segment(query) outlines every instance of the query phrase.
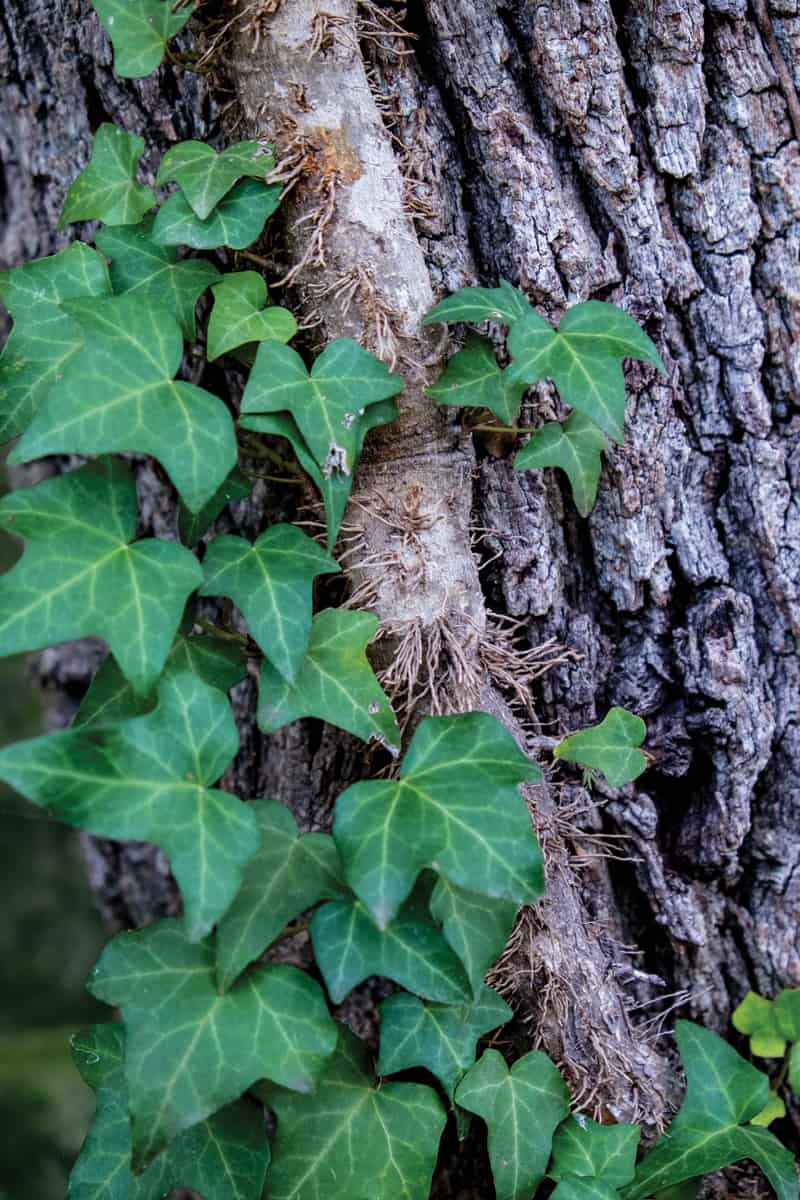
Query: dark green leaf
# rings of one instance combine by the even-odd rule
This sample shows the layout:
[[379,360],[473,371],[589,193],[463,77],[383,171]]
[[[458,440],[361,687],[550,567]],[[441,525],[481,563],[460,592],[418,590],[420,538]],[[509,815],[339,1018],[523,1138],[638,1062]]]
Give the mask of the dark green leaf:
[[282,190],[280,186],[269,186],[253,180],[244,180],[234,186],[220,202],[208,218],[202,220],[196,216],[182,192],[176,192],[162,205],[156,217],[153,229],[154,240],[161,245],[173,246],[183,244],[195,249],[213,249],[225,246],[234,249],[244,249],[259,237],[267,220],[278,209]]
[[265,176],[274,167],[274,160],[268,147],[257,141],[245,141],[230,145],[219,154],[208,144],[197,141],[183,141],[169,149],[162,159],[156,180],[157,185],[172,182],[177,183],[193,211],[201,220],[205,220],[240,178],[247,177],[263,181]]
[[793,1155],[766,1129],[746,1124],[765,1107],[770,1093],[768,1078],[740,1057],[733,1048],[712,1032],[686,1021],[678,1021],[676,1035],[687,1079],[687,1091],[682,1106],[664,1135],[638,1166],[634,1182],[625,1192],[626,1200],[643,1200],[659,1190],[715,1171],[744,1159],[751,1159],[763,1170],[780,1200],[796,1200],[799,1194],[797,1171]]
[[436,305],[424,318],[424,324],[442,322],[466,322],[475,323],[490,320],[510,325],[532,311],[529,303],[524,295],[507,281],[502,279],[499,288],[471,287],[462,288]]
[[262,277],[252,270],[225,275],[213,288],[214,303],[208,326],[207,345],[209,362],[246,343],[274,340],[283,343],[287,342],[297,333],[297,323],[289,310],[277,306],[265,307],[267,300],[267,286]]
[[434,919],[442,925],[445,938],[464,966],[476,997],[483,992],[483,985],[486,974],[505,949],[515,922],[518,905],[513,901],[489,898],[459,887],[446,878],[440,876],[431,898],[431,911]]
[[141,78],[156,70],[161,63],[167,41],[181,30],[192,14],[192,6],[187,4],[177,9],[173,0],[92,0],[92,4],[112,42],[114,50],[114,73],[122,78]]
[[288,1088],[311,1092],[336,1044],[336,1031],[319,986],[304,973],[288,966],[259,966],[242,978],[232,990],[221,997],[215,987],[213,942],[189,942],[181,922],[165,919],[134,933],[119,934],[107,945],[90,977],[89,990],[95,997],[122,1010],[126,1032],[125,1074],[130,1096],[134,1170],[143,1169],[175,1136],[206,1118],[265,1077]]
[[203,564],[205,581],[199,594],[206,596],[228,596],[239,607],[247,622],[251,633],[268,661],[285,681],[292,684],[303,667],[312,622],[312,584],[317,575],[339,572],[340,567],[316,543],[297,527],[285,523],[270,526],[253,544],[242,538],[228,535],[218,536],[209,543]]
[[24,741],[0,750],[0,776],[28,798],[65,822],[101,836],[152,842],[164,848],[182,893],[190,937],[201,938],[227,908],[240,884],[243,864],[257,851],[260,837],[251,807],[222,791],[210,789],[238,750],[238,737],[230,706],[223,694],[189,673],[168,674],[159,685],[159,706],[152,712],[114,726],[81,728]]
[[110,274],[115,294],[135,294],[143,305],[156,304],[168,309],[177,321],[185,338],[193,340],[196,334],[195,307],[200,296],[214,279],[219,278],[219,272],[213,264],[203,259],[186,258],[179,261],[175,248],[157,245],[151,238],[155,216],[150,216],[138,225],[103,228],[98,231],[95,240],[99,249],[111,259]]
[[334,834],[349,884],[367,906],[380,927],[387,926],[411,891],[419,871],[430,866],[458,885],[490,896],[529,904],[540,897],[543,883],[542,859],[524,803],[517,790],[520,783],[541,779],[540,769],[519,750],[512,737],[495,718],[485,713],[469,713],[456,716],[427,718],[420,725],[405,756],[399,779],[356,783],[339,796],[335,809]]
[[194,546],[202,537],[228,504],[244,499],[252,493],[253,481],[248,478],[235,466],[231,472],[208,502],[197,513],[192,513],[182,504],[180,504],[178,526],[181,539],[187,545]]
[[315,1096],[301,1097],[274,1087],[259,1088],[259,1093],[276,1114],[278,1125],[268,1183],[269,1200],[356,1200],[368,1194],[371,1200],[427,1200],[446,1112],[433,1089],[417,1084],[383,1082],[376,1086],[368,1067],[366,1050],[345,1028],[340,1029],[338,1050],[328,1064]]
[[535,433],[517,454],[514,463],[514,470],[525,470],[550,466],[562,468],[568,476],[575,504],[581,516],[587,516],[594,504],[602,466],[601,452],[609,447],[607,437],[584,415],[576,410],[563,425],[557,422],[548,423]]
[[156,199],[152,190],[136,181],[137,168],[145,147],[144,138],[130,134],[110,123],[102,123],[95,134],[90,162],[76,178],[67,192],[59,224],[60,229],[71,222],[99,220],[108,225],[131,225],[140,222],[145,213],[155,205]]
[[471,988],[460,963],[447,944],[428,913],[429,886],[427,882],[419,886],[391,923],[383,931],[375,925],[364,905],[352,897],[325,904],[315,912],[310,926],[315,957],[332,1001],[337,1005],[358,984],[371,975],[384,976],[417,995],[446,1004],[463,1004],[471,999]]
[[569,308],[557,330],[533,311],[512,326],[508,340],[508,347],[513,359],[508,376],[528,386],[547,377],[553,380],[564,403],[582,412],[614,440],[622,442],[625,407],[625,391],[621,360],[627,358],[644,360],[664,372],[663,364],[653,343],[634,320],[616,306],[597,301],[588,301]]
[[510,1020],[513,1014],[508,1005],[492,990],[483,986],[475,1002],[468,1005],[425,1004],[416,997],[401,993],[384,1000],[380,1007],[381,1035],[378,1074],[385,1075],[416,1067],[425,1067],[438,1079],[452,1103],[456,1086],[464,1073],[474,1062],[477,1043],[480,1037]]
[[173,378],[181,363],[183,343],[179,327],[167,309],[143,304],[135,294],[108,298],[66,301],[66,309],[88,335],[80,353],[71,361],[58,385],[53,387],[9,459],[17,463],[53,453],[93,454],[122,451],[150,454],[163,464],[187,506],[195,512],[208,502],[237,462],[237,451],[233,422],[225,403],[206,391]]
[[366,647],[376,632],[378,619],[368,612],[327,609],[314,616],[305,657],[293,683],[288,683],[268,661],[263,664],[259,684],[258,725],[263,732],[270,733],[299,718],[314,717],[346,730],[365,741],[377,739],[395,754],[400,741],[400,734],[390,702],[382,690],[366,657]]
[[618,1200],[621,1194],[617,1189],[602,1180],[572,1175],[566,1175],[552,1193],[550,1200]]
[[643,719],[621,708],[613,707],[600,724],[578,732],[561,741],[554,749],[552,756],[601,771],[611,787],[621,787],[638,777],[647,768],[647,757],[638,747],[644,742],[646,727]]
[[124,1028],[120,1025],[97,1025],[78,1034],[71,1041],[72,1056],[86,1083],[96,1092],[96,1115],[71,1174],[68,1200],[159,1200],[176,1187],[192,1188],[217,1200],[260,1200],[270,1156],[264,1120],[257,1106],[240,1100],[176,1137],[169,1147],[138,1177],[131,1172],[131,1136],[124,1066]]
[[272,801],[256,801],[251,804],[261,832],[261,846],[245,869],[240,890],[220,922],[217,933],[217,975],[221,989],[228,990],[243,969],[269,946],[291,919],[321,900],[335,897],[347,890],[341,879],[341,868],[333,839],[329,835],[316,833],[299,836],[293,814],[284,806]]
[[427,393],[439,404],[454,406],[487,408],[504,424],[510,424],[518,418],[522,398],[527,386],[510,379],[507,373],[498,366],[492,344],[487,339],[475,337],[469,340],[466,346],[452,357],[435,385],[427,389]]
[[510,1072],[500,1052],[488,1049],[460,1081],[455,1094],[456,1103],[483,1118],[488,1128],[488,1146],[497,1200],[528,1200],[544,1176],[550,1155],[553,1133],[569,1111],[569,1094],[558,1070],[544,1053],[534,1050],[515,1062]]
[[110,295],[111,287],[106,263],[96,251],[80,243],[74,243],[57,254],[0,273],[0,297],[15,322],[0,359],[0,443],[20,434],[30,421],[53,384],[57,382],[83,344],[83,332],[80,326],[61,306],[62,301],[80,297]]
[[130,544],[136,529],[136,490],[128,468],[116,459],[100,459],[66,475],[48,479],[31,488],[15,490],[0,501],[0,525],[27,540],[24,556],[0,581],[0,655],[40,649],[61,642],[93,635],[105,638],[128,679],[139,692],[149,687],[160,673],[189,595],[203,580],[194,556],[176,544],[151,538]]
[[340,472],[351,475],[363,437],[357,424],[362,409],[392,397],[402,390],[402,380],[389,372],[382,362],[351,339],[341,338],[331,343],[316,360],[310,374],[296,351],[278,342],[263,342],[259,347],[254,365],[242,399],[242,414],[289,412],[292,416],[306,445],[325,476]]
[[570,1176],[591,1177],[603,1181],[613,1189],[620,1188],[631,1182],[635,1175],[637,1150],[641,1132],[639,1126],[627,1124],[601,1125],[585,1115],[572,1116],[560,1126],[553,1141],[550,1175],[555,1181]]

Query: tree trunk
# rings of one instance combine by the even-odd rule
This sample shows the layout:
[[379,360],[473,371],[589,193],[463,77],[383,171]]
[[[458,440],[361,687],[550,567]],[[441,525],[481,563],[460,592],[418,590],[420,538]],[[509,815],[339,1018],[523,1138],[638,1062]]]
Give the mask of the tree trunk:
[[[621,704],[646,718],[652,766],[637,784],[615,793],[565,772],[529,795],[550,869],[547,900],[522,917],[494,980],[516,1008],[519,1043],[541,1043],[562,1065],[582,1105],[658,1125],[675,1100],[666,1034],[677,1012],[722,1031],[745,990],[800,986],[800,495],[798,376],[800,204],[800,11],[797,0],[409,0],[292,0],[206,5],[191,25],[208,50],[209,79],[171,67],[136,85],[112,77],[109,47],[85,0],[8,0],[0,31],[8,100],[0,114],[2,254],[10,265],[50,252],[67,239],[54,231],[66,184],[87,159],[91,132],[104,119],[145,134],[152,153],[176,138],[270,137],[285,171],[297,179],[265,248],[314,349],[340,334],[357,337],[406,376],[401,421],[370,437],[341,540],[353,603],[376,610],[384,632],[375,653],[405,713],[485,707],[501,716],[532,751]],[[441,335],[422,335],[419,319],[435,298],[469,282],[495,283],[501,274],[521,286],[551,320],[585,297],[613,300],[645,324],[669,367],[666,382],[638,364],[626,368],[629,402],[626,444],[608,455],[595,511],[582,521],[555,472],[513,473],[507,448],[477,434],[474,444],[423,395],[449,353]],[[247,682],[235,694],[243,747],[227,784],[244,796],[269,794],[290,804],[307,828],[324,826],[337,792],[374,765],[359,743],[308,720],[268,738],[253,728],[254,688]],[[150,849],[99,844],[90,849],[93,883],[117,922],[140,923],[175,906],[166,866]],[[62,721],[97,660],[96,648],[68,647],[41,656],[43,682],[62,691]],[[252,534],[293,509],[275,486],[264,484],[218,526]],[[163,534],[174,526],[174,499],[159,472],[139,468],[143,526]],[[361,1033],[371,1033],[374,987],[345,1007]],[[552,414],[555,393],[544,384],[527,403],[531,420]],[[235,403],[242,382],[227,381]]]

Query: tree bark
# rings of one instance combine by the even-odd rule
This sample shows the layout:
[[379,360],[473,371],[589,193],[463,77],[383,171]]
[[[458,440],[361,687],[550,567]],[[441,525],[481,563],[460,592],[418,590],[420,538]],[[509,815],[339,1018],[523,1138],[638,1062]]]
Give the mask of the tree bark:
[[[551,0],[312,1],[206,6],[194,23],[210,52],[211,81],[169,66],[137,85],[115,80],[99,23],[81,0],[10,0],[0,21],[0,54],[9,100],[0,116],[2,257],[11,265],[57,248],[56,219],[66,185],[88,156],[90,132],[106,118],[146,135],[151,155],[178,137],[270,136],[295,184],[283,207],[282,228],[263,247],[297,312],[309,320],[308,349],[343,334],[357,337],[407,377],[400,421],[369,440],[341,541],[352,600],[379,613],[384,631],[375,653],[411,720],[426,708],[494,710],[531,750],[622,705],[646,717],[652,766],[637,784],[616,793],[563,773],[529,795],[550,871],[547,901],[522,916],[495,980],[516,1008],[519,1046],[540,1042],[560,1061],[585,1107],[658,1126],[675,1101],[667,1033],[676,1012],[723,1031],[743,992],[800,985],[800,471],[798,395],[800,196],[800,12],[796,0]],[[669,367],[666,382],[639,364],[626,367],[629,403],[626,444],[607,456],[595,512],[581,521],[555,472],[513,473],[507,446],[462,435],[458,416],[440,414],[423,394],[454,346],[421,332],[420,315],[447,290],[506,276],[552,319],[588,296],[620,303],[646,326]],[[245,683],[235,695],[243,748],[226,783],[244,796],[269,794],[290,804],[307,828],[325,826],[335,795],[375,761],[354,740],[306,721],[266,739],[253,728],[253,686]],[[139,923],[176,905],[165,863],[148,848],[98,845],[91,852],[94,886],[118,923]],[[97,660],[97,648],[67,647],[42,656],[41,676],[63,696],[62,721]],[[250,534],[292,511],[292,501],[265,483],[218,526]],[[143,527],[165,535],[174,528],[174,500],[159,471],[139,468]],[[362,1032],[373,1032],[373,987],[345,1007]],[[554,391],[543,384],[526,403],[533,422],[558,411]],[[240,379],[209,383],[238,400]]]

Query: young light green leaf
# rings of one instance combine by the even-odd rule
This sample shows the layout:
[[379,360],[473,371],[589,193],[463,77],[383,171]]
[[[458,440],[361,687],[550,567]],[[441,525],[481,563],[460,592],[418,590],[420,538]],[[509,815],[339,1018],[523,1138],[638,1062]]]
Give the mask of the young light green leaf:
[[[316,462],[303,439],[293,417],[287,413],[275,413],[239,417],[239,427],[257,432],[282,437],[289,441],[301,466],[315,484],[323,498],[327,522],[327,549],[331,553],[336,542],[352,485],[352,475],[339,471],[332,471],[327,477]],[[366,408],[364,415],[357,418],[357,442],[354,466],[360,456],[367,433],[396,419],[398,412],[395,401],[390,399],[372,404]]]
[[83,348],[69,364],[58,385],[53,387],[8,461],[18,463],[53,453],[99,454],[118,451],[149,454],[162,463],[188,508],[196,512],[212,497],[238,461],[233,421],[224,402],[190,383],[172,380],[181,363],[183,343],[179,327],[167,309],[142,304],[135,294],[108,298],[65,301],[65,308],[87,334]]
[[115,74],[123,78],[141,78],[156,70],[162,61],[167,41],[181,30],[192,14],[192,6],[187,4],[177,9],[173,0],[92,0],[92,4],[113,45]]
[[205,580],[199,594],[206,596],[227,596],[240,608],[252,635],[267,659],[285,682],[291,685],[303,668],[312,623],[312,584],[317,575],[339,572],[339,565],[299,528],[285,523],[270,526],[253,544],[240,537],[225,535],[214,538],[208,546],[203,565]]
[[77,241],[56,254],[0,273],[0,298],[15,321],[0,358],[0,442],[4,442],[22,432],[32,418],[53,384],[57,382],[83,344],[83,332],[78,324],[61,306],[62,301],[80,297],[111,295],[111,285],[105,262],[95,250]]
[[569,308],[557,330],[533,311],[512,326],[508,340],[508,347],[513,359],[508,376],[527,386],[547,377],[553,380],[564,403],[582,412],[614,440],[622,442],[625,405],[625,391],[621,363],[624,358],[640,359],[651,364],[665,374],[663,364],[653,343],[634,320],[616,306],[598,301],[588,301]]
[[259,833],[251,807],[224,792],[210,789],[238,750],[238,737],[230,706],[223,694],[189,673],[168,674],[159,685],[159,705],[153,712],[110,726],[72,729],[17,743],[0,751],[0,776],[31,801],[67,823],[100,836],[153,842],[165,850],[182,893],[189,937],[196,939],[205,935],[233,899],[241,880],[242,866],[258,849]]
[[434,1090],[420,1084],[375,1082],[368,1068],[367,1051],[348,1030],[340,1026],[339,1043],[314,1096],[302,1097],[274,1087],[258,1087],[259,1094],[277,1115],[277,1131],[268,1178],[269,1200],[355,1200],[368,1192],[370,1200],[427,1200],[440,1137],[445,1123],[445,1111]]
[[40,649],[62,642],[93,635],[105,638],[135,690],[146,690],[160,674],[189,594],[202,582],[202,573],[191,553],[171,542],[149,539],[133,543],[137,512],[135,484],[125,464],[109,458],[96,461],[66,475],[48,479],[31,488],[18,489],[0,500],[0,525],[27,540],[24,556],[0,581],[0,656]]
[[513,1014],[509,1006],[490,988],[483,986],[476,1000],[468,1005],[423,1004],[417,997],[402,993],[389,997],[380,1004],[381,1041],[377,1073],[385,1075],[416,1067],[424,1067],[438,1079],[452,1104],[457,1083],[475,1060],[476,1045],[480,1037],[510,1020]]
[[221,990],[228,990],[245,967],[262,953],[292,919],[321,900],[337,897],[347,890],[341,879],[341,867],[333,839],[327,834],[313,833],[299,836],[294,816],[284,805],[271,801],[256,801],[251,804],[261,833],[261,846],[245,869],[239,892],[220,922],[217,932],[217,976]]
[[544,1052],[533,1051],[515,1062],[510,1072],[500,1052],[488,1049],[463,1078],[456,1089],[455,1098],[457,1104],[483,1118],[488,1128],[488,1147],[497,1200],[528,1200],[546,1174],[554,1130],[569,1112],[569,1094],[560,1073]]
[[259,682],[258,725],[263,732],[270,733],[299,718],[314,717],[346,730],[365,741],[377,739],[394,753],[400,742],[400,734],[390,702],[381,688],[366,657],[366,648],[377,629],[377,617],[367,612],[327,609],[314,616],[305,657],[293,682],[288,683],[269,661],[263,664]]
[[122,1010],[126,1032],[125,1074],[130,1096],[134,1171],[142,1169],[176,1136],[235,1099],[262,1077],[298,1091],[311,1092],[336,1044],[336,1030],[318,984],[295,967],[262,965],[250,972],[224,997],[216,991],[213,942],[189,942],[181,921],[162,920],[138,932],[118,934],[104,950],[90,977],[89,990],[95,997]]
[[325,476],[340,472],[351,475],[363,438],[358,429],[358,418],[368,406],[390,398],[402,391],[402,380],[389,372],[382,362],[351,339],[341,338],[331,343],[316,360],[310,374],[296,351],[278,342],[263,342],[259,347],[254,365],[242,399],[242,414],[290,412],[308,449]]
[[563,425],[557,422],[548,423],[535,433],[516,455],[513,468],[518,471],[551,466],[563,469],[569,479],[576,508],[582,517],[586,517],[594,505],[602,466],[601,452],[608,448],[609,442],[601,430],[582,413],[574,411]]
[[266,341],[288,342],[297,333],[297,324],[293,316],[287,309],[277,306],[265,307],[267,299],[267,286],[263,278],[253,270],[224,275],[213,288],[214,302],[208,326],[207,340],[208,360],[212,361],[234,349],[248,343]]
[[552,1179],[561,1180],[571,1176],[590,1177],[603,1182],[613,1189],[622,1188],[634,1179],[637,1152],[641,1131],[639,1126],[628,1124],[601,1125],[585,1115],[571,1117],[560,1126],[553,1140],[551,1164],[549,1174]]
[[712,1032],[686,1021],[677,1021],[676,1036],[687,1079],[687,1089],[683,1104],[667,1131],[638,1166],[634,1182],[625,1192],[625,1200],[641,1200],[664,1188],[723,1168],[744,1159],[750,1159],[762,1169],[780,1200],[796,1200],[800,1192],[794,1158],[769,1131],[746,1123],[763,1110],[769,1098],[769,1079],[737,1054],[733,1048]]
[[375,925],[364,905],[357,899],[349,897],[326,904],[316,911],[311,921],[311,934],[315,957],[333,1004],[339,1004],[353,988],[371,975],[380,975],[393,981],[408,991],[441,1003],[462,1005],[471,999],[471,988],[462,967],[429,915],[427,904],[430,887],[427,881],[419,885],[392,922],[383,931]]
[[268,147],[257,141],[245,141],[233,144],[218,154],[209,144],[198,141],[184,141],[170,148],[161,161],[156,180],[156,184],[177,183],[193,211],[201,220],[205,220],[238,180],[244,177],[263,181],[265,176],[274,167],[274,160]]
[[252,492],[253,482],[242,473],[238,467],[234,468],[207,503],[197,513],[191,513],[182,502],[179,508],[178,527],[181,540],[188,546],[195,546],[228,504],[247,498]]
[[406,753],[398,780],[365,781],[349,787],[336,801],[333,831],[348,883],[368,907],[379,927],[386,928],[413,887],[421,869],[431,867],[458,885],[492,897],[530,904],[540,897],[543,885],[542,859],[518,785],[542,778],[539,768],[520,751],[512,737],[492,715],[477,712],[445,717],[426,718],[419,726]]
[[793,1043],[800,1042],[800,989],[783,989],[772,1002],[750,991],[732,1014],[732,1023],[737,1030],[748,1035],[751,1054],[761,1057],[782,1057],[785,1052],[787,1042]]
[[782,1118],[786,1116],[786,1107],[782,1099],[776,1090],[771,1090],[769,1098],[763,1109],[750,1120],[749,1124],[757,1126],[767,1127],[774,1121]]
[[445,877],[440,877],[431,897],[431,912],[435,920],[442,925],[445,939],[458,956],[467,972],[475,997],[483,992],[486,973],[505,949],[515,922],[518,905],[513,901],[494,899],[458,887]]
[[153,238],[157,244],[168,246],[185,245],[195,249],[213,249],[226,246],[232,249],[245,249],[259,237],[267,220],[278,209],[282,189],[279,185],[269,186],[254,180],[243,180],[234,186],[205,220],[198,218],[191,208],[183,193],[179,191],[170,196],[158,211],[153,228]]
[[424,324],[443,322],[465,322],[476,323],[489,320],[511,326],[532,311],[526,297],[508,281],[502,279],[498,288],[472,287],[462,288],[436,305],[424,318]]
[[219,1200],[260,1200],[270,1156],[264,1121],[257,1105],[239,1100],[179,1135],[140,1176],[133,1175],[131,1168],[131,1135],[124,1067],[124,1028],[120,1025],[97,1025],[74,1036],[71,1043],[72,1056],[83,1078],[96,1094],[96,1114],[70,1177],[68,1200],[159,1200],[176,1187],[190,1188]]
[[611,787],[619,788],[637,778],[647,767],[647,757],[639,748],[646,735],[646,726],[642,719],[622,708],[613,707],[600,724],[578,732],[562,740],[553,751],[554,758],[572,762],[601,771]]
[[[96,673],[82,701],[73,723],[73,728],[107,725],[142,715],[153,710],[158,703],[158,691],[155,687],[143,693],[137,693],[125,678],[113,656],[109,655]],[[226,692],[246,677],[246,666],[239,647],[210,636],[196,636],[180,631],[176,636],[165,662],[164,674],[186,672],[193,674],[210,686]]]
[[498,365],[492,343],[484,338],[473,337],[448,362],[445,370],[435,385],[427,389],[427,394],[439,404],[454,406],[486,408],[505,424],[510,424],[518,418],[522,398],[527,386],[512,379]]
[[144,139],[107,122],[101,124],[95,135],[90,162],[71,184],[65,199],[58,228],[73,222],[99,220],[110,226],[136,224],[156,203],[155,195],[150,188],[137,182],[136,177],[137,168],[145,147]]
[[179,261],[175,248],[157,245],[152,238],[154,216],[150,216],[138,225],[103,228],[98,231],[95,240],[98,247],[111,260],[110,271],[111,280],[115,294],[135,294],[143,305],[157,304],[168,309],[177,321],[185,338],[192,341],[196,335],[195,307],[200,296],[214,279],[219,278],[219,270],[205,259],[186,258]]

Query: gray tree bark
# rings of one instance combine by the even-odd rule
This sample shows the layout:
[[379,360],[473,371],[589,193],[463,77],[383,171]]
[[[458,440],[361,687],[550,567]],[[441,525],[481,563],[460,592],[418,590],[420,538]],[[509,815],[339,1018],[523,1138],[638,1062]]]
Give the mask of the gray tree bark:
[[[0,21],[0,63],[8,81],[0,123],[2,256],[11,265],[57,248],[57,214],[68,182],[88,157],[91,130],[107,118],[146,135],[151,154],[178,137],[269,136],[293,188],[259,255],[308,325],[309,351],[342,334],[356,336],[406,375],[401,420],[370,439],[341,542],[352,601],[378,612],[384,630],[375,655],[408,714],[482,706],[499,714],[531,751],[622,704],[647,718],[652,766],[637,784],[615,793],[562,772],[528,797],[549,865],[548,899],[523,915],[494,979],[515,1006],[519,1047],[541,1042],[562,1066],[585,1107],[658,1126],[676,1100],[668,1031],[676,1012],[722,1030],[745,990],[800,986],[800,471],[798,398],[800,297],[800,10],[796,0],[410,0],[266,0],[203,6],[193,24],[212,74],[204,77],[171,66],[136,85],[112,77],[109,47],[86,0],[8,0]],[[438,414],[422,392],[454,347],[420,331],[421,313],[446,291],[502,275],[519,284],[550,319],[587,296],[620,303],[646,326],[669,366],[666,382],[638,364],[626,369],[630,400],[626,444],[608,456],[594,513],[581,521],[556,473],[513,473],[507,443],[463,436],[458,416]],[[290,804],[307,827],[324,827],[337,792],[376,762],[353,740],[306,721],[268,739],[253,728],[253,686],[245,683],[235,697],[243,747],[227,783],[243,796],[269,794]],[[176,905],[165,863],[148,848],[101,845],[91,851],[93,883],[117,923],[139,923]],[[42,680],[61,695],[63,721],[96,661],[97,648],[67,647],[41,657]],[[293,511],[294,500],[265,482],[219,526],[250,533]],[[174,528],[174,500],[160,473],[141,465],[142,527],[164,534]],[[372,987],[345,1006],[362,1032],[374,1032]],[[555,393],[543,385],[528,400],[528,421],[557,412]],[[242,381],[216,376],[208,385],[238,400]],[[755,1195],[758,1184],[727,1182],[719,1195]],[[459,1171],[443,1176],[441,1195],[459,1195]]]

